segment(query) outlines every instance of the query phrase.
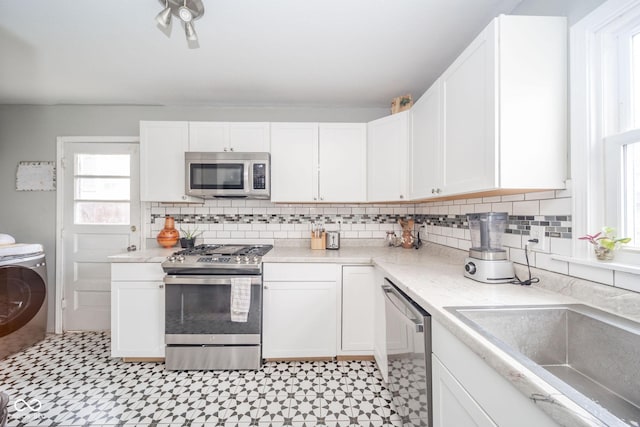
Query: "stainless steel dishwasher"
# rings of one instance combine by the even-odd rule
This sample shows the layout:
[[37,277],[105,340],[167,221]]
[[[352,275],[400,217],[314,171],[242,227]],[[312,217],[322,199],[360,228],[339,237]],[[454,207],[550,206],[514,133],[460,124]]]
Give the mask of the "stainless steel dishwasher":
[[389,388],[392,394],[393,404],[404,423],[414,426],[432,426],[431,326],[431,318],[429,314],[412,300],[388,279],[384,280],[383,289],[385,297],[386,332],[387,361],[388,365]]

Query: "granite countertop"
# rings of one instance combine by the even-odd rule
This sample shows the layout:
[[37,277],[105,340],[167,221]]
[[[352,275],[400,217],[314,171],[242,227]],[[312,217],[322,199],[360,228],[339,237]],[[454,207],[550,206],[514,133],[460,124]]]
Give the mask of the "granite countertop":
[[160,263],[166,260],[167,257],[179,249],[175,248],[153,248],[144,250],[129,252],[108,256],[109,262],[122,263]]
[[[640,294],[542,270],[533,269],[534,275],[540,277],[540,283],[529,286],[519,286],[511,284],[482,284],[464,277],[463,268],[466,252],[427,242],[420,250],[375,246],[365,246],[343,247],[339,250],[312,250],[307,247],[276,247],[263,257],[263,262],[276,263],[309,262],[348,264],[372,264],[381,269],[385,276],[411,297],[439,322],[521,392],[538,404],[540,408],[562,426],[584,426],[603,425],[597,419],[461,321],[444,308],[451,306],[485,306],[584,303],[640,322]],[[112,262],[162,262],[175,249],[157,249],[126,253],[109,257]],[[520,277],[526,277],[526,268],[516,264],[516,271]],[[539,395],[551,397],[543,401],[539,400]]]

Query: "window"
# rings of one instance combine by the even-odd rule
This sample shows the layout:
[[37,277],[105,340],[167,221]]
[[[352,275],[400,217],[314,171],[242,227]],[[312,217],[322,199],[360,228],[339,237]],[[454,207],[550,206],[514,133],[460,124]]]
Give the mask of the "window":
[[109,155],[103,154],[76,154],[74,171],[74,224],[103,224],[122,225],[130,224],[130,156],[126,154]]
[[[616,258],[616,262],[638,266],[640,262],[640,3],[636,0],[609,0],[571,28],[571,164],[574,202],[573,232],[575,236],[595,233],[605,225],[616,228],[618,237],[632,237],[631,243],[625,247],[623,256]],[[574,257],[589,258],[589,248],[574,240]]]
[[605,223],[616,227],[618,236],[632,237],[629,247],[640,249],[640,101],[640,13],[629,12],[620,16],[608,25],[609,30],[603,32],[602,73],[602,94],[603,104],[608,105],[612,111],[605,110],[603,132],[605,193]]

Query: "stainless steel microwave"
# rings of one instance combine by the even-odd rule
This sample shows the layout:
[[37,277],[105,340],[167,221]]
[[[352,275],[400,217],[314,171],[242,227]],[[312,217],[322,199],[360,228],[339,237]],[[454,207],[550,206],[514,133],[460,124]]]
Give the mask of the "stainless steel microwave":
[[185,152],[186,191],[187,195],[205,198],[214,198],[218,197],[268,199],[270,198],[270,154],[261,152],[249,152],[245,153],[231,152]]

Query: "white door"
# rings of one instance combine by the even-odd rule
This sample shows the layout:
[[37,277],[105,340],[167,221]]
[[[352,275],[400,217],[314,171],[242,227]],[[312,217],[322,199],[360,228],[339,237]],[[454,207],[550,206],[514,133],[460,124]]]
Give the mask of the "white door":
[[408,120],[409,110],[379,119],[368,123],[367,158],[367,173],[368,201],[372,202],[381,201],[401,201],[406,199],[406,187],[408,136]]
[[336,356],[336,321],[337,317],[336,282],[265,282],[263,297],[263,358],[275,358],[332,357]]
[[446,368],[435,355],[432,355],[433,413],[433,427],[495,427],[496,425],[490,417],[484,411],[473,398]]
[[366,148],[367,140],[366,125],[361,123],[343,123],[337,124],[319,124],[319,200],[327,202],[366,202]]
[[254,123],[248,122],[232,122],[228,124],[229,140],[229,144],[231,151],[242,152],[269,152],[270,148],[270,127],[268,122],[258,122]]
[[374,266],[343,266],[342,295],[342,308],[341,349],[344,354],[362,354],[369,355],[373,353],[374,343],[374,324],[375,290],[376,292]]
[[229,144],[228,125],[223,122],[188,122],[188,151],[197,152],[221,152],[229,150]]
[[410,155],[409,196],[411,200],[438,196],[442,192],[441,165],[442,152],[441,135],[441,118],[440,79],[427,90],[411,109],[411,124]]
[[271,129],[271,202],[308,202],[317,201],[318,197],[318,125],[314,123],[273,123]]
[[135,143],[107,142],[66,142],[64,146],[63,171],[62,271],[63,309],[63,330],[108,330],[110,326],[110,265],[107,256],[125,252],[130,245],[140,246],[139,145]]
[[443,128],[443,179],[442,194],[451,194],[482,190],[493,189],[496,185],[495,173],[496,169],[495,156],[495,119],[494,108],[495,96],[494,72],[495,39],[493,26],[489,26],[485,31],[478,36],[445,72],[442,76],[442,88],[444,121]]

